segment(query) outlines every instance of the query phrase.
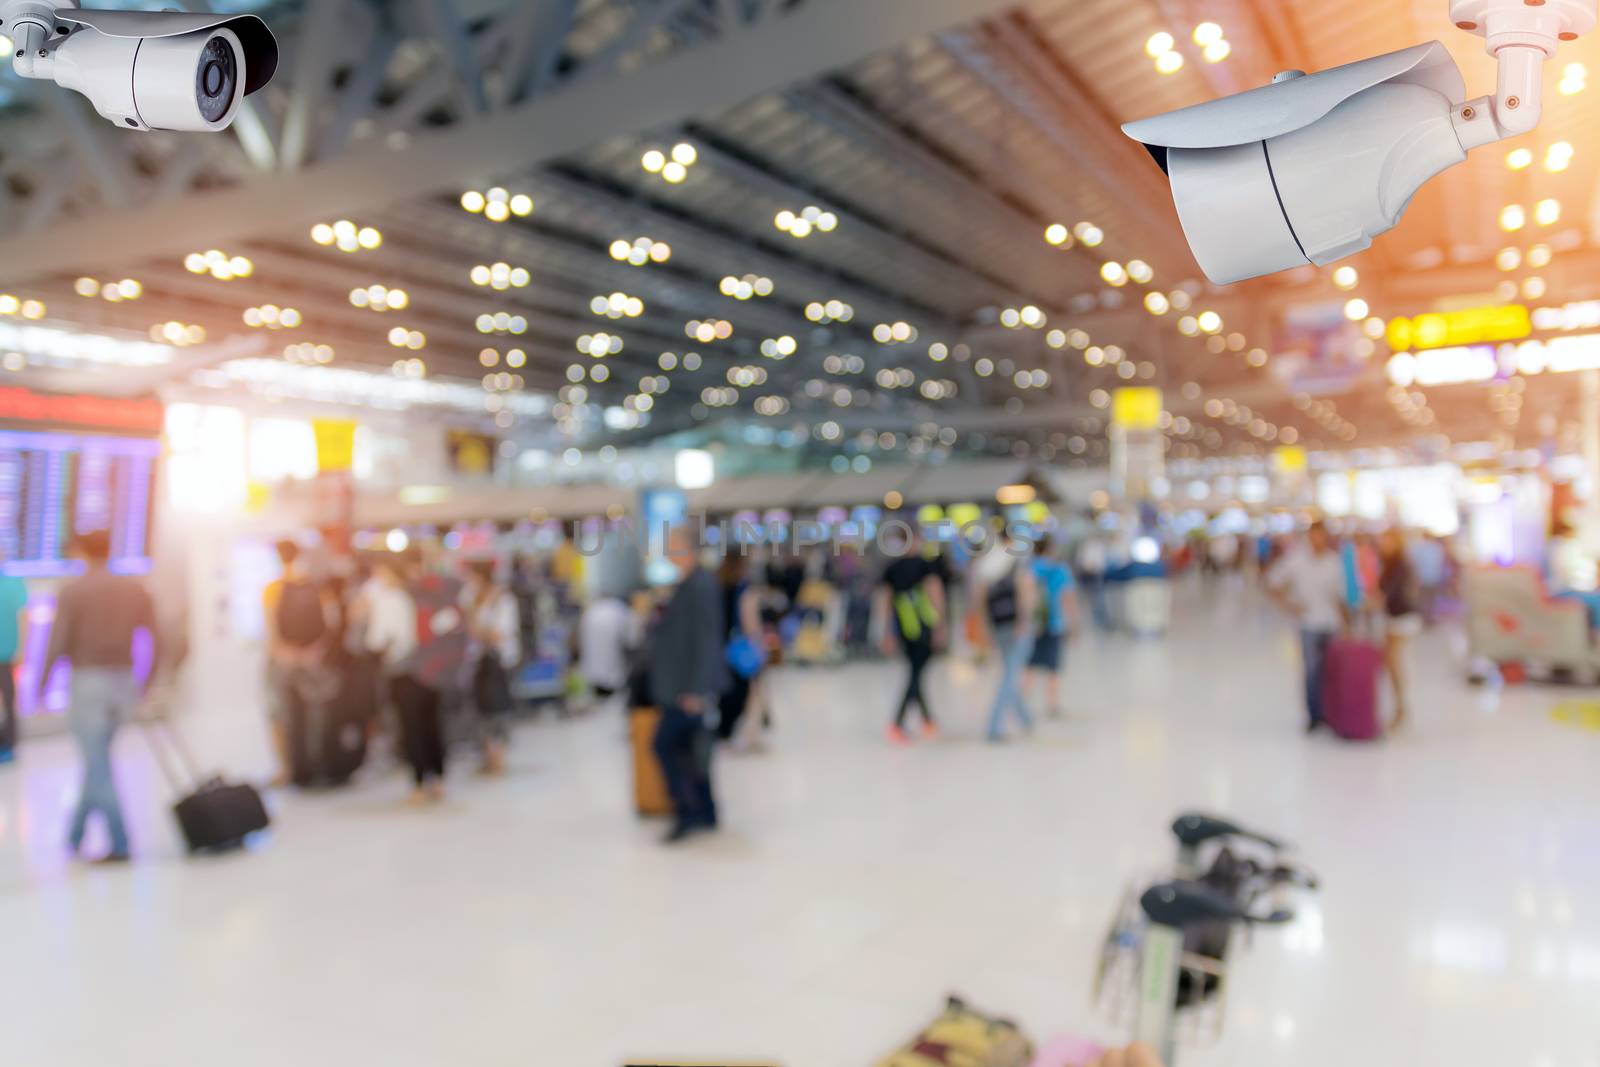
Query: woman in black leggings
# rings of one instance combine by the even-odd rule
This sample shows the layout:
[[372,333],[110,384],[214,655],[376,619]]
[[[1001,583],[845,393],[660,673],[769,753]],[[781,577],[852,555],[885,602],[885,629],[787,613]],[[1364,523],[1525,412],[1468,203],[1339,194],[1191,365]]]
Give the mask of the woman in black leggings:
[[895,744],[906,744],[905,720],[914,703],[923,719],[922,734],[928,739],[938,734],[922,685],[923,675],[936,650],[943,642],[946,607],[944,585],[937,567],[922,556],[919,544],[907,545],[907,554],[886,567],[879,593],[880,613],[889,616],[884,639],[884,653],[892,655],[896,640],[909,665],[909,677],[895,720],[888,730],[888,738]]

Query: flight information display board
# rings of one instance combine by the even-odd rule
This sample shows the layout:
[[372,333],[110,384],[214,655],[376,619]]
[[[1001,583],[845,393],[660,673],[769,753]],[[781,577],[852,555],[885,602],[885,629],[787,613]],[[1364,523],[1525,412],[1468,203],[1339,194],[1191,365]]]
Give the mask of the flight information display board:
[[108,530],[112,541],[112,569],[122,573],[146,573],[150,568],[149,546],[155,474],[161,446],[157,439],[0,430],[0,568],[18,577],[60,577],[77,573],[80,568],[67,555],[74,535],[91,530]]

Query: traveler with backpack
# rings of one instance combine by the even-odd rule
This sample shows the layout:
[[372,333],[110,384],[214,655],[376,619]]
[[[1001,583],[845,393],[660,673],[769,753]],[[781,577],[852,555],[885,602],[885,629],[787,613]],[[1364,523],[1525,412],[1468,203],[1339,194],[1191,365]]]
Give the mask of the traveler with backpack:
[[279,769],[272,785],[287,785],[296,771],[295,739],[303,730],[309,702],[321,698],[332,686],[326,676],[325,658],[339,608],[306,571],[298,544],[285,539],[275,546],[282,565],[282,575],[264,589],[263,603],[266,638],[270,728]]
[[922,686],[924,673],[936,651],[946,646],[946,589],[937,564],[922,553],[919,534],[913,529],[904,554],[886,567],[877,595],[879,617],[892,621],[884,629],[883,652],[892,656],[897,643],[909,666],[907,682],[895,719],[888,729],[888,738],[892,743],[902,745],[908,742],[904,724],[914,703],[922,719],[922,736],[931,740],[939,734]]
[[406,586],[414,609],[415,643],[408,656],[396,662],[391,690],[400,721],[407,758],[412,767],[415,784],[413,803],[442,800],[446,760],[443,720],[444,698],[457,692],[467,657],[470,630],[462,606],[463,584],[451,574],[448,559],[430,545],[424,555],[407,557],[405,568]]
[[496,583],[493,561],[475,561],[466,567],[467,582],[464,603],[471,642],[472,693],[482,732],[483,760],[481,773],[494,777],[504,773],[509,737],[509,722],[514,703],[511,687],[511,673],[520,663],[522,653],[519,610],[516,600],[509,590]]
[[1013,711],[1024,730],[1031,731],[1033,722],[1022,693],[1022,677],[1034,645],[1033,620],[1038,600],[1037,585],[1025,546],[1007,529],[994,549],[976,563],[974,609],[983,612],[988,626],[989,640],[1000,656],[1001,678],[991,712],[987,735],[991,743],[1003,740],[1006,713]]

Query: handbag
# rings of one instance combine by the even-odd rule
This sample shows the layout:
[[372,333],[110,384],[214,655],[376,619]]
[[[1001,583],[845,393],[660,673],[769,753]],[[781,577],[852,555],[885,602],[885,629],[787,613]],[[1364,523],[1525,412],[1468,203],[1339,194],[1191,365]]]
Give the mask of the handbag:
[[752,679],[761,669],[765,662],[765,653],[744,634],[738,633],[730,639],[725,652],[726,663],[742,679]]

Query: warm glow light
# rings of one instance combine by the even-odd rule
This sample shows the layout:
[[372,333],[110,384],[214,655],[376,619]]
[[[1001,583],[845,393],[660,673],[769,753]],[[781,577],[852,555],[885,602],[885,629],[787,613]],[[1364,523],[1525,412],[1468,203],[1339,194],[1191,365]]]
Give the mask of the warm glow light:
[[644,170],[653,174],[661,173],[667,162],[667,156],[659,150],[651,149],[644,153],[641,160],[641,164]]
[[1514,247],[1505,247],[1496,255],[1496,264],[1499,269],[1507,272],[1516,270],[1521,264],[1522,256],[1520,250]]
[[1346,265],[1338,268],[1333,272],[1332,279],[1336,287],[1343,290],[1353,289],[1359,283],[1359,275],[1354,267]]
[[1200,46],[1205,47],[1223,39],[1224,33],[1222,28],[1216,23],[1207,21],[1201,23],[1194,28],[1192,38],[1195,44]]
[[1539,201],[1535,206],[1534,219],[1540,227],[1547,227],[1552,225],[1561,218],[1561,204],[1557,199],[1548,198]]
[[1508,204],[1502,210],[1499,216],[1499,227],[1506,232],[1514,232],[1522,229],[1526,224],[1526,214],[1524,208],[1518,204]]
[[460,201],[461,205],[466,211],[476,214],[484,211],[486,204],[486,200],[483,194],[475,190],[470,190],[463,194]]
[[1520,171],[1526,169],[1533,161],[1533,153],[1527,147],[1519,147],[1507,153],[1506,158],[1506,166],[1513,171]]
[[1173,50],[1176,42],[1172,34],[1164,31],[1159,31],[1148,38],[1145,45],[1146,54],[1153,59],[1157,59]]
[[1114,287],[1120,287],[1126,284],[1128,280],[1128,273],[1122,265],[1114,261],[1107,261],[1101,268],[1101,277],[1108,284]]
[[1182,68],[1184,64],[1184,57],[1179,51],[1168,51],[1156,59],[1156,69],[1163,74],[1171,74]]
[[1345,317],[1352,322],[1362,321],[1368,317],[1370,310],[1368,303],[1362,298],[1353,298],[1346,303],[1344,310]]
[[1220,315],[1214,311],[1207,310],[1202,312],[1195,320],[1200,330],[1209,334],[1216,334],[1222,328],[1222,320]]
[[1203,58],[1209,63],[1218,63],[1224,61],[1231,53],[1231,44],[1224,39],[1205,45],[1203,49]]
[[1071,240],[1071,235],[1067,227],[1060,223],[1055,223],[1046,228],[1045,235],[1045,240],[1052,246],[1060,247]]
[[1165,315],[1170,309],[1170,302],[1165,295],[1157,291],[1153,291],[1146,294],[1144,302],[1146,308],[1152,315]]

